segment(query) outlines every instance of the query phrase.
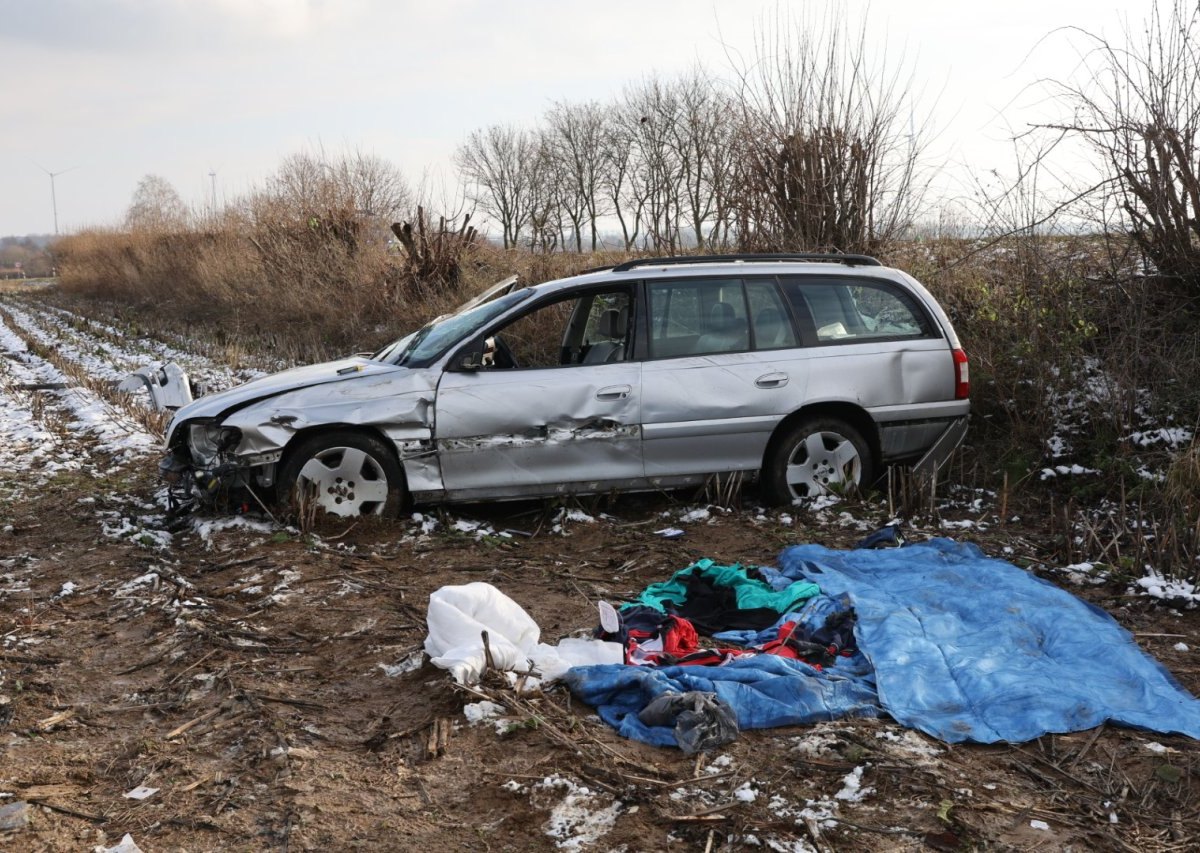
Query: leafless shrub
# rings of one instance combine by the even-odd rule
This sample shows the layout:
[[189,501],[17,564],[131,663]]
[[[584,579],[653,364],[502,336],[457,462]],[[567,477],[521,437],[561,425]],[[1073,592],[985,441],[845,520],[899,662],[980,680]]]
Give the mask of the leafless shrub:
[[[414,222],[393,223],[391,229],[403,247],[405,254],[404,280],[410,288],[458,284],[460,277],[462,256],[476,241],[476,229],[469,224],[470,214],[464,214],[459,225],[441,215],[435,228],[427,219],[424,207],[419,204]],[[395,297],[400,297],[400,291],[396,291]]]
[[925,121],[917,125],[911,72],[868,43],[865,21],[855,26],[839,6],[822,18],[806,15],[794,20],[779,15],[759,28],[750,59],[735,66],[742,119],[735,200],[739,241],[744,248],[763,250],[807,250],[877,251],[909,228],[922,201],[923,188],[918,167],[924,144]]
[[384,324],[396,307],[389,283],[395,280],[396,255],[389,252],[389,222],[408,213],[411,195],[399,171],[379,158],[359,152],[331,159],[320,152],[289,156],[265,184],[221,210],[176,228],[146,227],[85,231],[59,241],[63,287],[74,292],[126,303],[153,303],[156,310],[178,316],[191,330],[211,324],[214,336],[225,342],[253,340],[252,349],[273,351],[307,338],[294,352],[311,356],[384,342],[392,334]]
[[1080,27],[1064,31],[1082,38],[1081,66],[1074,80],[1052,82],[1051,89],[1072,112],[1067,121],[1051,126],[1084,139],[1096,157],[1097,166],[1108,180],[1104,192],[1114,194],[1133,238],[1160,274],[1182,280],[1195,292],[1200,286],[1200,150],[1196,145],[1200,124],[1200,5],[1184,0],[1152,4],[1142,32],[1125,26],[1123,41],[1114,42]]

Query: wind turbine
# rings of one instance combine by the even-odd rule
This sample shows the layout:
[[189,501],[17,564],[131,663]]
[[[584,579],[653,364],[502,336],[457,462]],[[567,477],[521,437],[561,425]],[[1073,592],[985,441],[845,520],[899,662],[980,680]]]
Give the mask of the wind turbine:
[[64,174],[77,168],[78,166],[56,172],[52,172],[39,164],[35,160],[35,165],[49,176],[51,185],[52,202],[52,206],[54,221],[54,232],[56,236],[59,234],[55,185],[55,178],[60,175]]

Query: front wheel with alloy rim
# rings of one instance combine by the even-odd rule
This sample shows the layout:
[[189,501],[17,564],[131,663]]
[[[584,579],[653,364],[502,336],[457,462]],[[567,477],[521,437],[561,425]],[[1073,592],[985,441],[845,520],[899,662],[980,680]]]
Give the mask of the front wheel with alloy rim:
[[288,453],[278,479],[279,496],[285,501],[293,497],[299,503],[311,500],[328,513],[339,516],[396,514],[406,504],[407,494],[403,473],[395,456],[381,440],[373,436],[351,431],[334,431],[314,435],[304,439]]
[[762,479],[767,498],[777,504],[789,504],[797,500],[833,493],[841,494],[871,484],[874,478],[874,466],[868,444],[856,428],[836,418],[818,417],[804,420],[788,430],[774,447],[766,461]]

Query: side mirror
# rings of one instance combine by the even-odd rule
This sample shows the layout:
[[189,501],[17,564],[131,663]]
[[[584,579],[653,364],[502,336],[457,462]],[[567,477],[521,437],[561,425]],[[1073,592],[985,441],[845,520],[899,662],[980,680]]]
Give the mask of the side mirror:
[[467,372],[473,372],[493,367],[496,350],[496,340],[493,336],[480,341],[476,341],[468,351],[459,355],[453,363],[452,370]]
[[483,341],[474,341],[466,352],[462,352],[453,363],[453,370],[465,372],[475,372],[491,366],[492,361],[490,357],[492,350],[489,345],[494,346],[492,338],[488,338]]

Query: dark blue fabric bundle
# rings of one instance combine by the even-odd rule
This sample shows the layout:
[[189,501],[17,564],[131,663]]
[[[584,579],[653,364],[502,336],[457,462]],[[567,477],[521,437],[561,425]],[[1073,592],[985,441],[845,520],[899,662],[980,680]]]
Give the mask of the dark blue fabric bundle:
[[[600,717],[626,737],[658,746],[676,746],[674,728],[662,726],[648,727],[638,719],[639,711],[664,692],[710,691],[730,705],[736,713],[739,730],[811,723],[847,716],[877,717],[880,712],[864,659],[841,661],[831,670],[821,672],[800,661],[772,655],[759,655],[747,658],[739,658],[720,666],[669,666],[665,667],[602,665],[571,668],[563,678],[574,694],[596,708]],[[833,672],[843,667],[845,675]]]

